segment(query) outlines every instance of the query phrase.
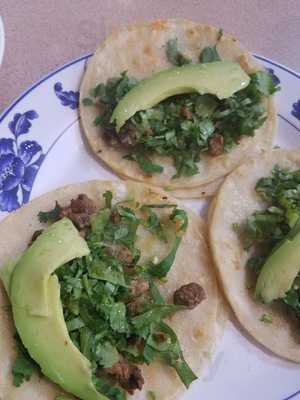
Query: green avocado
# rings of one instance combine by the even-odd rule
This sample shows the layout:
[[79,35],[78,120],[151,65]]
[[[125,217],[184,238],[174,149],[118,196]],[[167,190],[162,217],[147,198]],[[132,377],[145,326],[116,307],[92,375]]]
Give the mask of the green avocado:
[[152,107],[166,98],[176,95],[193,92],[197,92],[201,94],[209,93],[215,95],[220,99],[226,98],[232,96],[235,92],[244,88],[249,84],[250,80],[249,76],[245,73],[238,63],[226,61],[219,61],[203,64],[198,64],[186,65],[169,69],[156,73],[149,78],[142,81],[128,92],[120,101],[115,108],[111,117],[111,122],[116,122],[116,130],[119,131],[126,121],[138,111],[147,109]]
[[60,286],[56,275],[51,275],[58,267],[74,258],[89,255],[89,250],[87,244],[80,236],[78,232],[70,220],[64,219],[50,226],[24,253],[17,263],[12,275],[10,287],[10,294],[15,325],[24,345],[33,359],[39,364],[44,375],[67,391],[84,400],[107,400],[107,398],[98,393],[92,382],[92,373],[90,363],[71,341],[64,318],[60,295]]
[[269,303],[276,299],[283,298],[288,290],[292,287],[294,281],[300,271],[300,223],[298,222],[283,241],[273,250],[263,266],[258,277],[255,290],[255,296],[264,302]]

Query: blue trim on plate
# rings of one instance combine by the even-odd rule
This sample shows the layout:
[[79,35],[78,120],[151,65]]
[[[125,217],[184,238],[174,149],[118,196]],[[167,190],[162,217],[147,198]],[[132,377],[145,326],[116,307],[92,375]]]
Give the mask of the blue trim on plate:
[[278,113],[277,115],[283,120],[293,127],[293,128],[299,132],[300,132],[300,128],[298,127],[294,124],[281,114]]
[[16,100],[12,102],[10,106],[6,109],[4,111],[0,116],[0,123],[1,123],[10,111],[26,96],[37,87],[45,81],[56,74],[65,69],[79,62],[87,59],[90,58],[93,53],[88,53],[88,54],[74,60],[70,62],[65,64],[59,68],[50,72],[50,73],[46,75],[37,82],[31,86],[19,96]]
[[300,394],[300,390],[291,395],[283,399],[284,400],[289,400]]
[[266,62],[283,70],[289,73],[295,77],[299,79],[300,79],[300,74],[291,69],[288,68],[284,66],[283,65],[270,60],[262,56],[258,55],[254,55],[254,57],[262,61]]
[[[46,75],[37,82],[31,86],[25,91],[6,109],[4,111],[0,116],[0,124],[11,110],[27,95],[46,80],[63,70],[77,63],[90,58],[93,53],[89,53],[85,55],[65,64],[59,68],[53,71]],[[300,75],[294,71],[282,65],[258,55],[254,55],[254,57],[271,65],[283,70],[288,73],[289,73],[298,79],[300,79]],[[63,135],[76,121],[73,121],[70,125],[65,128],[58,136],[49,148],[48,153],[51,151],[57,142]],[[299,133],[300,129],[291,122],[286,118],[280,114],[277,115],[292,126],[293,126]],[[281,400],[290,400],[294,398],[300,394],[300,389],[298,391]]]

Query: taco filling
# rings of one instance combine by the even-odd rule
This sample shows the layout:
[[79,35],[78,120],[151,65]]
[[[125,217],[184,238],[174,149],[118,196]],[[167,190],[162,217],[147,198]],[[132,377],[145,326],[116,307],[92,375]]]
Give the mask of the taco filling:
[[[238,232],[245,248],[253,253],[246,264],[249,274],[249,290],[255,290],[256,299],[265,303],[280,303],[299,324],[300,316],[300,279],[299,254],[300,210],[300,170],[294,171],[275,166],[270,176],[261,178],[257,183],[255,189],[259,197],[268,203],[268,208],[262,211],[257,211],[248,217],[245,223],[240,225],[234,224],[233,228]],[[272,314],[262,314],[261,321],[267,323],[272,323]]]
[[[233,94],[229,97],[223,98],[218,97],[207,90],[203,94],[195,93],[188,93],[171,95],[163,100],[146,109],[140,109],[121,126],[116,126],[115,113],[120,102],[130,95],[134,102],[133,90],[148,81],[139,81],[125,71],[118,77],[110,79],[105,83],[101,83],[90,90],[90,97],[83,98],[83,106],[97,107],[97,116],[94,121],[94,125],[99,127],[99,132],[110,146],[126,151],[124,158],[136,163],[144,174],[161,174],[164,170],[164,166],[153,160],[154,155],[169,157],[172,161],[176,171],[173,178],[195,175],[199,173],[198,163],[202,155],[206,154],[213,158],[228,152],[239,143],[243,136],[255,136],[255,130],[262,126],[267,117],[267,111],[264,102],[264,98],[273,94],[277,89],[270,74],[265,71],[258,71],[247,76],[248,81],[241,90],[233,90]],[[176,68],[183,71],[186,66],[191,64],[191,60],[179,51],[176,37],[166,42],[166,55],[169,62]],[[221,86],[226,84],[229,75],[222,70],[222,61],[215,46],[204,48],[199,55],[199,65],[217,64],[224,76]],[[164,85],[165,80],[157,83],[157,93]],[[211,81],[206,82],[208,88]],[[218,42],[222,35],[220,31]]]
[[[77,235],[87,249],[89,254],[69,261],[54,271],[49,282],[55,276],[59,283],[63,317],[72,343],[89,362],[91,367],[92,383],[97,392],[113,400],[121,400],[126,398],[126,393],[132,394],[143,387],[144,379],[140,366],[157,360],[173,368],[184,385],[188,387],[197,378],[185,360],[176,334],[165,319],[175,313],[184,312],[197,306],[207,297],[204,290],[197,282],[191,282],[180,287],[173,293],[173,304],[167,304],[160,293],[159,285],[167,279],[188,224],[187,213],[173,204],[162,203],[156,204],[142,204],[132,200],[114,202],[112,191],[106,191],[103,195],[106,205],[99,209],[86,194],[81,194],[68,205],[63,207],[57,202],[53,210],[41,210],[38,216],[40,221],[47,224],[46,228],[35,232],[24,254],[34,248],[39,251],[38,246],[48,235],[55,237],[57,226],[70,225],[78,231]],[[28,345],[28,353],[18,337],[19,353],[12,370],[15,385],[20,386],[24,381],[29,380],[34,369],[39,368],[29,354],[31,350]],[[145,230],[149,236],[165,246],[165,254],[161,257],[159,251],[155,257],[149,257],[145,244],[139,245],[139,229]],[[13,270],[13,286],[9,282],[8,275],[2,272],[1,277],[11,298],[17,279]],[[44,311],[42,304],[34,304],[36,315],[42,315]]]

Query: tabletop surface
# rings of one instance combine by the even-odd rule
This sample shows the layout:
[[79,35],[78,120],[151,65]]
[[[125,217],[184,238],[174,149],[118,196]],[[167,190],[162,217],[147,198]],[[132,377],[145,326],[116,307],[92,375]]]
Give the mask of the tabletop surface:
[[297,71],[300,71],[300,0],[167,0],[37,0],[1,0],[0,11],[4,24],[6,39],[6,46],[3,63],[0,70],[0,113],[17,96],[30,85],[50,71],[74,58],[93,51],[102,40],[113,30],[134,21],[172,17],[181,17],[218,26],[235,35],[249,50],[273,59]]

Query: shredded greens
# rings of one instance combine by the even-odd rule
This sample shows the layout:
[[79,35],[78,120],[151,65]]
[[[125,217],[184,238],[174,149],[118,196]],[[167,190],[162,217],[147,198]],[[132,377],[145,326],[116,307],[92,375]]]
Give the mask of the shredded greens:
[[[262,178],[257,182],[255,190],[260,197],[267,202],[268,206],[264,211],[258,211],[254,213],[247,218],[246,223],[241,226],[236,225],[233,227],[240,235],[246,249],[254,248],[256,250],[253,256],[248,259],[247,263],[247,267],[257,276],[271,252],[275,250],[287,237],[292,237],[300,230],[300,170],[292,171],[275,166],[270,176]],[[300,277],[298,276],[294,282],[292,287],[281,301],[300,319]],[[271,319],[263,315],[261,321],[271,323]]]
[[[91,252],[88,256],[76,259],[55,271],[61,286],[61,298],[65,321],[72,341],[91,363],[94,383],[98,391],[113,400],[126,400],[126,389],[106,371],[125,358],[132,364],[149,364],[157,358],[174,368],[182,381],[187,387],[197,378],[185,361],[176,334],[163,320],[169,316],[186,309],[185,306],[166,304],[155,282],[156,278],[165,278],[170,270],[181,242],[181,238],[187,228],[188,222],[187,214],[175,204],[160,203],[156,204],[140,204],[133,201],[114,203],[112,192],[106,191],[103,195],[106,205],[91,216],[91,227],[87,233],[86,240]],[[171,249],[168,255],[154,264],[151,259],[140,264],[141,252],[137,245],[139,227],[146,229],[159,240],[163,241]],[[14,368],[14,381],[17,386],[30,378],[32,372],[31,363],[20,354]],[[56,211],[60,207],[57,203],[52,211],[38,213],[41,220],[47,222],[57,218]],[[133,289],[134,285],[141,286],[140,278],[147,288],[141,293],[135,293]],[[166,230],[167,223],[175,234],[170,236]]]
[[[110,117],[114,108],[122,97],[137,84],[136,80],[128,77],[126,71],[118,78],[108,80],[106,84],[102,83],[91,91],[91,98],[83,99],[84,105],[94,105],[99,108],[99,114],[94,122],[102,127],[106,138],[114,145],[124,146],[129,150],[125,158],[137,163],[146,174],[163,173],[163,166],[152,160],[154,155],[172,157],[176,172],[173,178],[196,175],[199,171],[198,164],[202,153],[210,153],[210,142],[215,136],[222,137],[223,152],[227,152],[238,143],[242,136],[253,136],[256,129],[262,125],[266,118],[266,110],[262,100],[264,96],[270,96],[277,90],[270,74],[266,71],[259,71],[250,75],[250,84],[229,98],[220,100],[215,96],[209,94],[201,95],[195,93],[170,97],[153,107],[136,113],[122,128],[117,134],[114,125],[110,123]],[[166,54],[170,63],[176,66],[191,63],[191,60],[180,52],[177,38],[168,41],[166,45]],[[199,62],[204,63],[221,60],[216,45],[204,48],[199,56]],[[216,42],[223,36],[221,29]]]

